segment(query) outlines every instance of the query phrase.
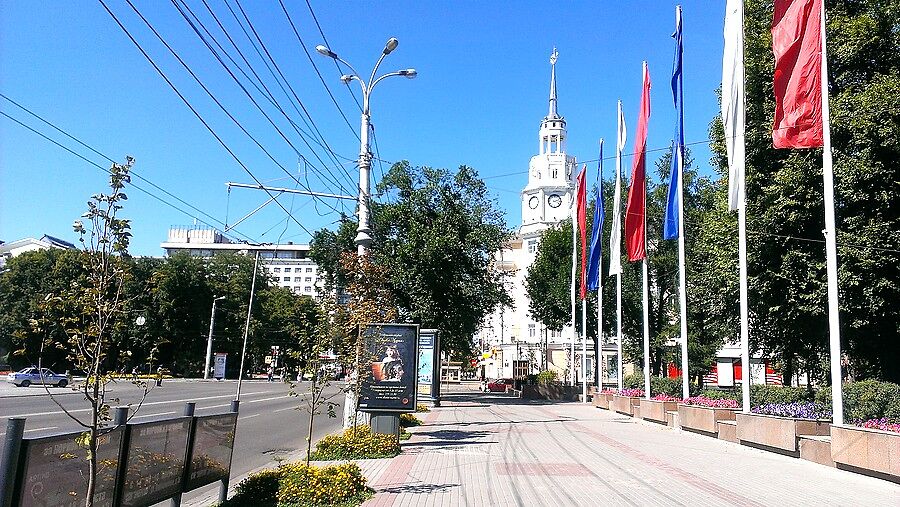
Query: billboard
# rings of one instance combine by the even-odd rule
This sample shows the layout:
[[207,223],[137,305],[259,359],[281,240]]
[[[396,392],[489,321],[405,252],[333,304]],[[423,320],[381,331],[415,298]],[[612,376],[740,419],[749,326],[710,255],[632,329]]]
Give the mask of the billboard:
[[433,401],[439,400],[440,382],[439,375],[436,374],[435,365],[440,365],[440,344],[437,330],[429,329],[422,329],[419,334],[418,374],[417,377],[417,394]]
[[201,416],[196,417],[194,433],[193,450],[191,460],[188,464],[186,491],[229,477],[237,418],[237,412],[217,415]]
[[366,347],[366,356],[362,359],[359,409],[368,412],[415,412],[416,395],[419,326],[414,324],[373,324],[366,327],[363,333]]
[[[25,466],[17,505],[26,506],[47,506],[72,507],[85,505],[85,499],[89,464],[87,458],[88,453],[86,433],[70,433],[61,435],[25,440],[23,449]],[[120,452],[123,439],[124,428],[120,427],[105,431],[98,438],[97,461],[98,465],[94,504],[97,507],[113,506]]]
[[225,378],[225,370],[227,357],[227,353],[216,353],[214,363],[214,378],[218,380]]
[[174,419],[130,425],[130,439],[123,488],[121,506],[126,507],[133,507],[150,505],[173,496],[181,491],[186,459],[189,434],[193,418],[183,417]]

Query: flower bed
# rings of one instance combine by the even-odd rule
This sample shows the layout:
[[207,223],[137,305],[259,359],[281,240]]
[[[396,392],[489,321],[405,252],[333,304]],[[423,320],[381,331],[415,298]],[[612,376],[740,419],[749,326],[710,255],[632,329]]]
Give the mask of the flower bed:
[[326,435],[316,445],[316,449],[312,454],[312,460],[337,460],[378,458],[393,457],[400,453],[400,447],[395,436],[371,432],[370,426],[361,425],[354,428],[349,428],[339,434]]
[[614,394],[609,404],[610,410],[631,416],[633,417],[636,406],[639,410],[640,405],[642,392],[641,390],[627,389],[619,391],[633,393],[636,391],[641,393],[641,394],[636,395]]
[[641,399],[640,404],[640,414],[642,419],[651,421],[663,424],[667,424],[667,412],[676,411],[679,399],[669,395],[663,394],[659,394],[649,399]]
[[612,390],[605,389],[597,393],[595,393],[592,399],[594,406],[600,408],[604,409],[609,410],[611,400],[615,393],[616,392]]
[[878,419],[872,419],[856,424],[861,427],[871,429],[877,429],[883,431],[900,433],[900,423],[896,423],[892,422],[886,418],[882,418]]
[[637,388],[628,388],[615,391],[617,392],[614,393],[620,396],[631,397],[640,397],[644,396],[644,390]]
[[313,507],[324,506],[354,506],[360,504],[372,496],[372,490],[366,486],[366,479],[356,463],[349,463],[320,467],[307,465],[303,463],[294,463],[280,466],[274,469],[268,469],[252,474],[238,485],[234,496],[223,504],[223,507],[234,507],[255,506],[264,507],[280,505],[301,505]]
[[794,402],[792,403],[773,403],[754,408],[750,414],[740,413],[736,414],[738,440],[743,444],[763,448],[784,454],[800,457],[799,436],[830,436],[831,411],[826,408],[813,402]]
[[677,407],[680,425],[684,429],[716,437],[718,436],[718,421],[735,420],[735,414],[739,406],[735,400],[727,399],[713,399],[701,396],[684,399]]
[[881,478],[900,483],[900,433],[893,431],[885,431],[878,429],[855,426],[831,426],[831,449],[832,457],[838,468],[845,469]]

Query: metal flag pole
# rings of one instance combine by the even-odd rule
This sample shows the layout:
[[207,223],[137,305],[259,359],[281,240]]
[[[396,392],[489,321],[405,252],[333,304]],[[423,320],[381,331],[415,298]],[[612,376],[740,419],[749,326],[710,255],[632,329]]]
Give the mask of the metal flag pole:
[[828,83],[825,4],[822,0],[821,5],[821,92],[823,131],[823,165],[825,228],[827,283],[830,346],[830,369],[832,384],[833,425],[843,425],[843,410],[839,305],[836,242],[836,226],[834,198],[833,164],[830,131],[830,116]]

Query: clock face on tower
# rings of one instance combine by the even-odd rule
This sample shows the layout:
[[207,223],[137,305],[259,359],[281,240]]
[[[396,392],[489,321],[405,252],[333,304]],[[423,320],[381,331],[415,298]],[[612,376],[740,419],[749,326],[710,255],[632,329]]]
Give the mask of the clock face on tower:
[[551,194],[548,199],[548,203],[552,208],[556,208],[560,206],[562,203],[562,199],[560,195],[558,194]]
[[538,197],[534,196],[531,196],[528,201],[528,205],[530,209],[535,209],[538,207],[539,201]]

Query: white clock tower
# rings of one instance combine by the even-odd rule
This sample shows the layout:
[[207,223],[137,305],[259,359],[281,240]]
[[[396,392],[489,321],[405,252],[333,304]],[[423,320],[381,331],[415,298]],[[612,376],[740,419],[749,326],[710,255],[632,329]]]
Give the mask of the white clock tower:
[[521,193],[522,215],[521,236],[525,237],[534,236],[544,229],[565,219],[571,215],[571,204],[574,194],[575,158],[566,154],[566,120],[558,114],[555,69],[558,54],[555,47],[550,59],[551,67],[551,75],[549,105],[549,113],[541,122],[539,133],[539,151],[530,161],[528,183]]
[[561,379],[568,375],[570,364],[582,364],[567,352],[575,334],[569,325],[560,331],[549,330],[530,315],[530,302],[526,289],[526,279],[529,267],[533,264],[541,237],[546,230],[571,216],[573,199],[575,194],[575,158],[566,154],[566,120],[557,113],[557,95],[555,65],[559,54],[554,47],[550,58],[551,68],[549,111],[540,124],[538,154],[530,159],[528,181],[521,193],[522,222],[514,239],[494,256],[495,266],[510,274],[505,287],[515,306],[500,308],[485,320],[475,342],[482,350],[482,373],[490,378],[516,378],[545,369],[555,370]]

